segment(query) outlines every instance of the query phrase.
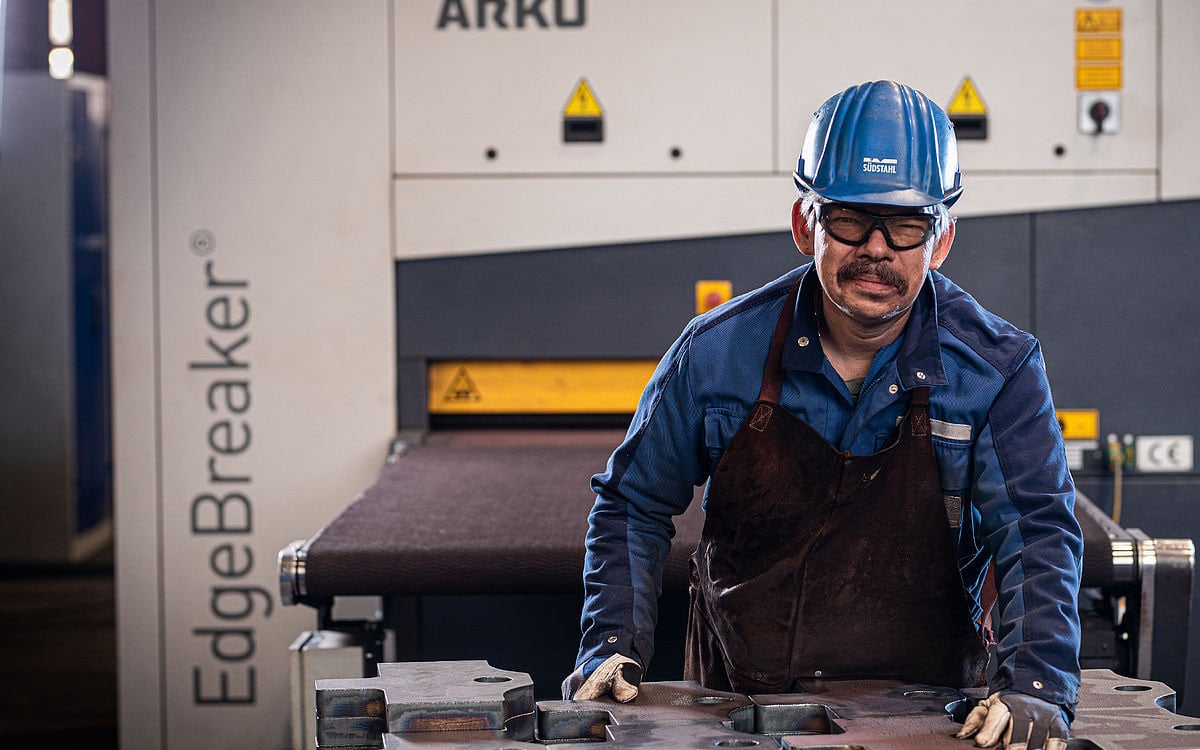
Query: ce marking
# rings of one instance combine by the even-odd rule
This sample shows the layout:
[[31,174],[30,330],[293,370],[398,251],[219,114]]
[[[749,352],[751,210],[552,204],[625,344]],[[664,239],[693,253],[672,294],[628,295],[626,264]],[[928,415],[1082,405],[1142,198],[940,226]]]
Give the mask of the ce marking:
[[1154,472],[1191,472],[1194,465],[1194,446],[1192,436],[1138,436],[1136,440],[1136,466],[1139,471]]

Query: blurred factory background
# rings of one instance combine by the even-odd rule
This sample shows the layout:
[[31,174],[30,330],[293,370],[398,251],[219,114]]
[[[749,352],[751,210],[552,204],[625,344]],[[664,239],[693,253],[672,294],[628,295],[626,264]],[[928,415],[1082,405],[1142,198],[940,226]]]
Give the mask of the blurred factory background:
[[[134,748],[289,747],[300,741],[305,639],[341,618],[397,631],[379,641],[392,650],[476,659],[479,628],[545,645],[510,648],[502,668],[570,671],[579,599],[573,594],[347,591],[345,601],[281,587],[277,555],[296,540],[312,540],[409,447],[455,428],[619,430],[652,363],[696,312],[771,279],[801,262],[787,230],[794,163],[811,113],[830,94],[861,80],[895,79],[922,89],[955,118],[965,188],[955,249],[943,270],[988,307],[1041,338],[1079,489],[1129,534],[1143,569],[1154,541],[1200,539],[1200,478],[1195,469],[1200,338],[1193,321],[1200,257],[1200,152],[1193,135],[1199,118],[1200,6],[1190,0],[1015,0],[1005,3],[772,0],[349,0],[340,3],[273,0],[0,0],[4,68],[0,94],[0,236],[7,273],[1,274],[0,523],[0,674],[26,687],[0,711],[0,738]],[[1146,629],[1120,667],[1147,674],[1169,660],[1184,713],[1200,714],[1200,665],[1189,597],[1163,587],[1155,605],[1184,626],[1151,643]],[[1111,622],[1105,647],[1114,660],[1131,623]],[[528,477],[499,473],[493,483],[518,488]]]

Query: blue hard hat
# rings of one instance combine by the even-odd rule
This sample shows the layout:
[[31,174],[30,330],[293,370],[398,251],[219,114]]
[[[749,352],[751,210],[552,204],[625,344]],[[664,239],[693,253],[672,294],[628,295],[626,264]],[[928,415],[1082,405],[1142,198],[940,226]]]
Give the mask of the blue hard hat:
[[814,114],[793,176],[798,187],[810,190],[829,200],[849,203],[925,207],[941,203],[950,206],[959,198],[962,191],[954,128],[945,112],[920,91],[888,80],[854,85],[826,101]]

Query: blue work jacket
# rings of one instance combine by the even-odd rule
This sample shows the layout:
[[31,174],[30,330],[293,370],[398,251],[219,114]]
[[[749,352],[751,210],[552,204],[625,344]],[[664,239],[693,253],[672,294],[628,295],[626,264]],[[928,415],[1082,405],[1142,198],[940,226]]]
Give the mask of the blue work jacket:
[[856,400],[822,353],[814,311],[823,291],[809,264],[692,320],[658,365],[642,395],[626,437],[591,486],[598,495],[589,518],[584,579],[583,634],[577,663],[587,671],[609,654],[621,653],[647,665],[652,655],[662,568],[674,531],[672,517],[686,510],[696,486],[706,483],[757,398],[772,334],[790,286],[804,275],[782,360],[787,375],[779,402],[840,450],[869,455],[885,446],[906,410],[910,389],[929,385],[933,441],[948,509],[962,508],[956,530],[959,568],[978,620],[980,595],[989,561],[994,559],[998,592],[998,666],[990,689],[1025,692],[1073,711],[1080,680],[1077,600],[1082,554],[1082,534],[1073,513],[1074,492],[1038,340],[989,312],[941,273],[930,272],[915,302],[903,336],[877,353]]

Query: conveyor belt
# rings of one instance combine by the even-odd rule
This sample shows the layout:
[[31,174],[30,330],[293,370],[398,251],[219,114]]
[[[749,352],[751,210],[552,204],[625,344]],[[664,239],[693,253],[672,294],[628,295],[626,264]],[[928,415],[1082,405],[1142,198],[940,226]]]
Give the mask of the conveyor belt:
[[[300,598],[357,595],[572,593],[580,589],[586,519],[594,499],[588,479],[603,468],[624,433],[612,430],[553,429],[436,431],[385,469],[375,483],[312,539],[288,549],[296,556],[291,585]],[[1075,510],[1085,532],[1084,586],[1109,586],[1133,581],[1132,537],[1081,495]],[[688,584],[687,560],[699,537],[704,515],[697,501],[676,521],[677,535],[664,571],[664,590],[684,590]]]
[[[295,580],[298,595],[310,597],[365,595],[567,593],[580,591],[587,517],[594,500],[588,480],[604,468],[610,455],[625,435],[622,430],[470,430],[435,432],[383,471],[376,482],[296,553],[303,559],[303,581]],[[698,539],[704,516],[697,502],[675,521],[678,533],[664,571],[664,586],[669,589],[687,588],[687,560]]]

